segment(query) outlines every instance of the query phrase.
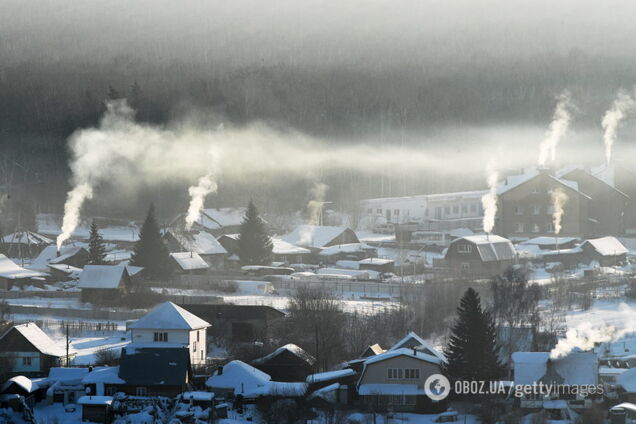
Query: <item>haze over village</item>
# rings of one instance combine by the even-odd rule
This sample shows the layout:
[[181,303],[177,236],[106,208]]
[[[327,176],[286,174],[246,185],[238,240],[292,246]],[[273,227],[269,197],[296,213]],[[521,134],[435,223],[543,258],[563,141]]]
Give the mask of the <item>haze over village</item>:
[[632,47],[634,4],[618,0],[603,4],[565,0],[527,3],[495,1],[300,2],[140,1],[73,3],[57,0],[32,3],[0,1],[0,424],[104,423],[109,424],[393,424],[462,422],[466,424],[629,424],[636,421],[636,56]]

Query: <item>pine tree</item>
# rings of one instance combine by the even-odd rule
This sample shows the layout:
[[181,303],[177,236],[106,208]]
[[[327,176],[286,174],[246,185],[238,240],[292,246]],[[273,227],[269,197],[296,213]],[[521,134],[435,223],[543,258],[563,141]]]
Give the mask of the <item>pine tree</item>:
[[102,236],[98,233],[98,225],[94,219],[91,224],[90,230],[89,241],[89,256],[88,263],[95,265],[104,264],[106,255],[105,247],[104,245]]
[[487,311],[482,310],[479,294],[473,289],[469,287],[464,294],[457,310],[458,317],[451,331],[451,336],[445,352],[446,360],[444,371],[450,378],[458,380],[481,381],[492,381],[501,378],[504,374],[504,369],[499,359],[499,348],[497,344],[497,336],[493,320]]
[[154,205],[151,204],[145,220],[141,229],[139,239],[135,245],[131,260],[131,264],[135,266],[139,266],[144,268],[144,275],[151,278],[162,279],[168,278],[171,274],[172,270],[168,249],[163,242],[155,216],[155,212]]
[[246,214],[241,225],[238,243],[240,261],[244,264],[254,264],[265,265],[270,263],[273,245],[271,240],[266,230],[265,225],[252,201],[250,201],[248,205]]

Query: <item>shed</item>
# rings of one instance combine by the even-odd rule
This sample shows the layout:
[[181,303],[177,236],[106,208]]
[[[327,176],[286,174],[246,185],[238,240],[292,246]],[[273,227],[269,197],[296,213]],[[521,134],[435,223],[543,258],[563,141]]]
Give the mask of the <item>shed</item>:
[[309,248],[323,248],[331,246],[355,243],[361,243],[354,231],[348,227],[327,226],[307,225],[300,225],[290,233],[280,237],[285,241],[294,245]]
[[0,248],[1,252],[11,257],[18,258],[31,258],[37,255],[47,246],[52,244],[53,240],[35,232],[29,231],[19,231],[6,235],[0,239]]
[[110,409],[113,399],[111,396],[83,396],[79,398],[77,403],[82,406],[82,421],[87,421],[97,423],[106,423],[110,422]]
[[126,266],[122,265],[86,265],[80,275],[78,286],[82,291],[81,295],[83,301],[94,303],[102,303],[106,301],[112,302],[118,300],[122,295],[130,290],[131,282]]
[[204,261],[198,253],[190,251],[191,252],[178,252],[170,253],[170,256],[174,263],[174,266],[177,273],[186,274],[201,274],[206,272],[210,267],[206,261]]
[[171,228],[166,231],[164,238],[170,252],[192,252],[197,254],[211,267],[215,269],[221,269],[225,266],[225,261],[228,255],[228,251],[213,235],[206,231],[184,231]]
[[8,290],[15,285],[17,286],[36,283],[43,283],[45,278],[47,275],[41,272],[31,270],[21,267],[8,258],[4,254],[0,254],[0,290]]
[[375,258],[368,258],[359,261],[359,270],[370,270],[379,272],[384,273],[393,273],[395,269],[395,261],[391,259]]
[[602,266],[609,266],[622,264],[626,261],[626,257],[628,250],[617,238],[610,236],[605,237],[585,240],[581,245],[583,262],[588,263],[592,261],[596,261]]
[[490,277],[499,274],[516,262],[516,252],[510,240],[496,235],[475,235],[457,238],[451,242],[446,252],[445,257],[446,262],[453,272],[466,275]]
[[315,358],[300,347],[294,344],[288,344],[278,348],[273,352],[265,356],[252,361],[252,365],[264,372],[268,374],[277,381],[304,381],[308,375],[312,373],[316,362]]

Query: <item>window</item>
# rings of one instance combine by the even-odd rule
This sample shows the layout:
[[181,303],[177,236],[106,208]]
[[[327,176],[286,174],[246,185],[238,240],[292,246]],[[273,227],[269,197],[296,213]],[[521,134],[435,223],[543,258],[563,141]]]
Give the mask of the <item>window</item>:
[[522,223],[516,223],[515,228],[516,226],[515,231],[518,233],[523,233],[524,231],[524,224]]
[[157,342],[167,342],[168,340],[168,333],[166,332],[155,332],[154,335],[154,341]]
[[470,264],[468,263],[462,263],[461,266],[461,270],[464,271],[469,271],[470,269]]
[[400,210],[398,209],[394,209],[394,210],[393,212],[395,216],[399,216]]
[[200,358],[203,362],[204,358],[204,353],[203,349],[200,353]]
[[368,208],[368,214],[372,214],[373,212],[373,208]]
[[533,210],[533,214],[535,215],[539,215],[541,210],[540,206],[536,205],[534,205]]
[[523,215],[523,208],[520,206],[515,206],[515,215]]
[[459,212],[459,207],[460,206],[456,205],[454,206],[453,207],[453,214],[458,214]]
[[462,207],[462,213],[467,213],[468,211],[468,206],[465,204],[463,204]]
[[32,358],[30,357],[24,357],[23,356],[22,361],[23,366],[31,366],[32,364]]
[[549,205],[547,208],[547,211],[546,211],[548,215],[552,215],[554,213],[554,209],[553,205]]
[[197,342],[201,341],[200,340],[200,331],[201,330],[197,331]]
[[403,369],[394,369],[390,368],[386,371],[388,371],[388,379],[403,379]]
[[193,344],[193,352],[196,352],[197,350],[197,344],[196,340]]
[[532,190],[533,195],[534,194],[538,194],[539,193],[539,189],[536,187],[535,186]]
[[470,209],[471,213],[473,213],[477,212],[477,204],[473,204],[475,203],[471,204]]
[[419,379],[420,377],[420,370],[418,369],[406,369],[405,372],[405,378],[408,379]]
[[541,232],[540,231],[540,228],[538,224],[534,224],[533,227],[532,232],[537,233]]
[[429,212],[428,208],[425,208],[425,216],[428,217],[429,213]]
[[378,214],[382,214],[382,208],[378,208],[377,211]]
[[450,214],[450,210],[451,210],[449,206],[445,206],[444,209],[444,213],[445,215],[449,215]]
[[105,392],[106,396],[113,396],[115,393],[115,387],[111,386],[107,386],[105,389]]
[[146,388],[147,387],[136,387],[135,392],[136,396],[146,396],[147,393]]
[[551,222],[546,225],[546,231],[550,233],[553,232],[554,232],[554,226],[552,222]]
[[457,247],[458,254],[459,253],[471,253],[472,251],[472,245],[468,244],[459,244]]

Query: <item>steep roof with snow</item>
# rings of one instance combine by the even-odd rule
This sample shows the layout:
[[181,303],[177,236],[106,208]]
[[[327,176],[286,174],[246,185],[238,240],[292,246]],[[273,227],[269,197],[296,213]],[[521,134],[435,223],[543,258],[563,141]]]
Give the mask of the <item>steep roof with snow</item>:
[[30,379],[22,375],[18,375],[11,378],[4,383],[0,388],[0,392],[4,391],[13,384],[15,384],[20,387],[27,392],[31,393],[37,389],[38,389],[38,385]]
[[180,231],[171,228],[168,231],[181,246],[184,251],[191,251],[203,255],[228,254],[227,250],[221,245],[213,235],[205,231],[187,232]]
[[347,377],[356,375],[356,372],[352,369],[348,368],[346,369],[330,371],[308,375],[306,378],[306,383],[310,384],[315,383],[320,383],[328,381]]
[[51,245],[44,248],[28,267],[30,269],[41,271],[47,271],[49,263],[59,263],[66,259],[73,256],[84,246],[70,245],[65,245],[60,248],[60,256],[57,255],[57,248],[55,245]]
[[258,365],[263,364],[269,361],[286,352],[289,352],[294,355],[312,365],[316,362],[315,358],[300,347],[294,344],[288,344],[278,348],[273,352],[260,358],[256,359],[251,363]]
[[173,252],[175,253],[170,253],[170,257],[174,260],[181,269],[185,271],[207,269],[209,268],[209,265],[200,257],[198,253],[194,252]]
[[[598,379],[597,374],[598,360],[595,352],[570,352],[567,356],[554,359],[550,359],[550,353],[546,352],[514,352],[512,355],[514,374],[514,383],[518,385],[526,385],[538,382],[552,372],[563,378],[562,384],[573,385],[581,385],[596,384]],[[552,371],[548,367],[554,367]]]
[[291,232],[281,237],[284,241],[295,245],[313,247],[323,247],[330,242],[338,237],[347,230],[353,231],[347,227],[341,226],[321,226],[304,224],[306,225],[300,225]]
[[54,241],[40,234],[34,232],[28,231],[19,231],[7,235],[1,238],[3,243],[17,243],[31,245],[52,244]]
[[112,384],[124,384],[125,382],[118,376],[119,372],[119,366],[112,366],[110,367],[97,367],[93,369],[93,371],[85,375],[82,379],[82,384],[93,384],[97,383]]
[[[523,174],[513,175],[506,176],[503,181],[497,185],[497,194],[501,195],[530,181],[543,173],[535,167],[532,168],[526,169]],[[590,197],[584,193],[580,192],[578,186],[577,182],[559,178],[548,174],[548,178],[566,188],[572,190],[589,199]]]
[[128,326],[132,329],[161,329],[192,330],[210,327],[208,326],[212,325],[193,314],[171,302],[164,302],[154,308],[145,315],[133,323]]
[[34,323],[24,323],[26,324],[15,325],[8,330],[0,337],[0,341],[12,331],[17,331],[41,353],[49,356],[62,357],[66,355],[65,349],[58,345]]
[[278,238],[271,238],[273,246],[272,253],[276,255],[299,255],[312,253],[308,249],[294,245],[282,239]]
[[398,348],[394,350],[389,350],[384,353],[378,355],[372,356],[368,358],[364,361],[365,367],[372,364],[389,359],[400,356],[404,356],[424,361],[430,363],[439,365],[442,363],[442,359],[440,357],[432,355],[420,350],[415,350],[411,348]]
[[288,383],[271,381],[271,376],[239,360],[234,360],[225,365],[220,375],[218,370],[207,380],[206,386],[212,389],[220,389],[233,390],[235,395],[241,394],[246,397],[254,397],[272,395],[301,396],[305,394],[307,386],[306,383]]
[[123,278],[128,278],[128,273],[125,266],[119,265],[86,265],[80,275],[79,283],[77,287],[85,289],[115,289],[119,288]]
[[527,245],[532,245],[545,246],[566,244],[578,240],[574,237],[565,237],[541,236],[539,237],[532,238],[521,243]]
[[487,262],[505,260],[513,260],[516,256],[514,247],[508,239],[495,235],[473,235],[463,237],[453,240],[450,244],[451,246],[462,241],[467,241],[475,245],[482,261]]
[[3,278],[11,280],[19,279],[32,278],[41,278],[47,276],[44,273],[23,268],[16,264],[4,255],[4,254],[0,254],[0,278]]
[[376,251],[375,248],[365,243],[350,243],[346,244],[340,244],[331,246],[324,248],[320,251],[319,255],[324,256],[330,256],[345,253],[354,253],[361,252]]
[[587,245],[591,246],[596,252],[602,256],[611,256],[620,255],[628,253],[628,250],[617,238],[610,236],[594,239],[589,239],[583,242],[582,247]]
[[404,348],[411,348],[415,347],[419,351],[436,357],[443,361],[445,358],[441,353],[435,349],[426,341],[414,332],[412,331],[407,334],[407,335],[392,346],[388,351],[393,351]]
[[239,207],[233,208],[227,207],[229,208],[217,208],[203,209],[198,223],[205,228],[210,229],[220,229],[231,226],[238,226],[241,224],[247,209],[244,207]]

